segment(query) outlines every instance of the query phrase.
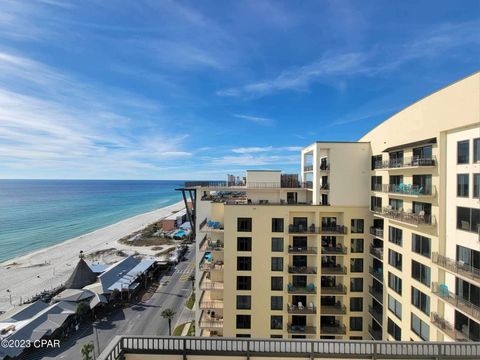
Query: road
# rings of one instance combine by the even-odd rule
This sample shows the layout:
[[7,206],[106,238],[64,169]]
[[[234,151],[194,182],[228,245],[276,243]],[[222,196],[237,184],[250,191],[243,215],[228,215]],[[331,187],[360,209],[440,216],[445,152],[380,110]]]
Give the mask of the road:
[[[128,308],[116,311],[101,320],[97,327],[97,332],[101,351],[117,334],[135,335],[168,336],[168,321],[162,318],[161,313],[164,309],[171,308],[176,314],[172,322],[172,332],[175,327],[177,320],[181,317],[182,311],[189,311],[184,305],[191,292],[191,281],[187,279],[194,270],[194,246],[190,246],[184,261],[173,268],[161,278],[161,285],[150,299],[145,302],[140,302]],[[81,348],[86,343],[94,341],[93,329],[92,325],[85,325],[61,344],[61,348],[57,349],[43,350],[29,356],[29,360],[52,359],[65,359],[70,360],[81,359]]]

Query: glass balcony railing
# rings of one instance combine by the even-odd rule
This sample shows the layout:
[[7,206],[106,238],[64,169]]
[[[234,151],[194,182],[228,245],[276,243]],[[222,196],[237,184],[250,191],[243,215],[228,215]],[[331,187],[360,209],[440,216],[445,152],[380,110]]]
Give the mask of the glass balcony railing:
[[369,286],[369,293],[377,300],[382,304],[383,304],[383,290],[381,289],[376,288],[372,286]]
[[435,156],[422,157],[418,156],[414,156],[410,157],[405,157],[397,159],[393,159],[381,161],[374,162],[374,169],[394,169],[410,167],[429,167],[436,166],[437,162]]
[[479,269],[460,261],[456,261],[445,256],[441,255],[437,252],[432,252],[432,262],[449,271],[471,279],[475,281],[480,282],[480,269]]
[[370,305],[368,306],[369,312],[376,321],[381,325],[382,325],[383,320],[383,316],[381,311],[377,309]]
[[374,340],[382,340],[382,332],[379,330],[374,330],[370,324],[368,327],[368,331],[370,335],[371,335]]
[[448,287],[444,284],[440,284],[432,281],[432,292],[438,296],[441,299],[449,303],[460,310],[468,314],[473,317],[478,321],[480,321],[480,307],[463,298],[448,290]]
[[471,341],[468,335],[456,329],[455,329],[454,325],[449,322],[433,311],[431,314],[431,322],[439,329],[448,336],[455,341]]
[[374,268],[370,266],[369,269],[370,274],[374,276],[377,280],[383,283],[383,269],[381,268]]

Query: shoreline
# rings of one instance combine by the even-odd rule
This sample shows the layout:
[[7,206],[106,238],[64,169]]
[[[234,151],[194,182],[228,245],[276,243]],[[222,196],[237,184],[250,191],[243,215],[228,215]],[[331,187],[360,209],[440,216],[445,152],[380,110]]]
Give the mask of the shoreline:
[[[0,276],[2,280],[0,284],[0,311],[5,311],[11,308],[9,295],[6,290],[10,290],[13,305],[18,305],[19,301],[30,297],[46,289],[50,289],[63,283],[68,277],[76,264],[81,249],[86,256],[94,252],[109,252],[122,251],[129,254],[137,253],[148,256],[154,253],[148,246],[144,247],[124,245],[117,241],[122,238],[142,229],[151,224],[169,215],[173,212],[184,208],[183,200],[174,204],[128,218],[99,229],[23,255],[6,260],[0,263]],[[99,257],[104,256],[99,253]]]

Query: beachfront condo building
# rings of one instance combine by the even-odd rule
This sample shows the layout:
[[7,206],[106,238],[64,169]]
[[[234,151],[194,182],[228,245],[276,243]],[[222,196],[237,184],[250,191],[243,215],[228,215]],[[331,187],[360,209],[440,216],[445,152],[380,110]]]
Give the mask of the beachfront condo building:
[[480,341],[480,73],[476,73],[420,100],[387,119],[356,142],[316,142],[304,148],[299,157],[300,175],[284,174],[278,171],[247,170],[244,177],[229,176],[225,182],[203,182],[186,184],[186,189],[195,192],[195,219],[197,254],[196,287],[196,336],[283,338],[442,341]]

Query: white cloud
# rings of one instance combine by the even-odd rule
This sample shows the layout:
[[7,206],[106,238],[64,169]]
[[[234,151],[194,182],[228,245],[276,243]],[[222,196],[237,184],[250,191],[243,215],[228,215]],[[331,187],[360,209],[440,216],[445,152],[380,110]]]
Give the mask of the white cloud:
[[263,147],[244,147],[234,148],[233,147],[232,152],[240,154],[250,154],[254,153],[273,152],[279,152],[283,151],[294,152],[299,152],[302,148],[303,147],[293,146],[277,147],[269,146],[265,146]]
[[241,119],[261,125],[266,126],[270,126],[274,124],[274,120],[269,118],[256,116],[241,114],[232,114],[232,116]]

